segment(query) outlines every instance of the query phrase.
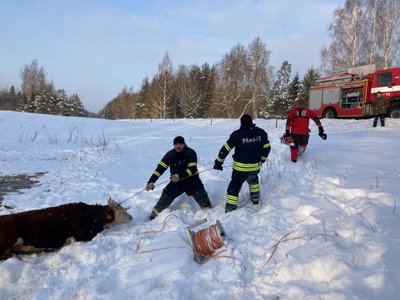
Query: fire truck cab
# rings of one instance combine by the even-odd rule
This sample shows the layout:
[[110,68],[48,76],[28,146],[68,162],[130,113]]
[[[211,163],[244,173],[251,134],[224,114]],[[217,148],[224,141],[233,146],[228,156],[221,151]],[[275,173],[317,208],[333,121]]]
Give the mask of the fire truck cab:
[[317,116],[327,118],[355,118],[368,117],[374,115],[370,105],[376,97],[375,93],[380,91],[387,100],[390,105],[387,113],[390,118],[400,118],[400,68],[395,68],[383,70],[375,71],[375,65],[368,65],[349,69],[344,72],[339,72],[318,80],[316,86],[310,88],[309,108],[315,111]]

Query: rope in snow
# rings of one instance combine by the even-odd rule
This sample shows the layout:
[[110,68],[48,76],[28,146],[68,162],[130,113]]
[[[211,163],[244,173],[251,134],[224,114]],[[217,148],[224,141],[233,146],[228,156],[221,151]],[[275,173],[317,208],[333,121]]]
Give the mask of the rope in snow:
[[[213,169],[213,167],[210,167],[210,168],[200,171],[199,170],[196,174],[190,175],[186,177],[179,179],[179,181],[181,181],[199,174]],[[126,199],[119,202],[120,205],[127,201],[128,200],[138,195],[146,190],[146,187],[138,192],[127,198]],[[154,186],[155,187],[157,187],[166,183],[170,182],[170,179],[167,180],[162,182]],[[225,167],[230,167],[233,165],[228,165],[226,166],[222,166]]]
[[281,243],[286,242],[292,240],[300,239],[301,237],[299,236],[291,238],[287,238],[291,233],[289,232],[280,238],[277,243],[276,243],[270,248],[274,248],[271,254],[268,259],[264,264],[262,267],[262,268],[271,260],[277,249],[280,244]]
[[[165,249],[174,248],[188,248],[186,247],[168,247],[157,249],[142,251],[139,252],[139,250],[140,244],[143,239],[143,237],[141,237],[137,245],[136,250],[137,253],[143,253],[152,252]],[[160,233],[164,231],[167,219],[172,216],[178,219],[178,217],[174,214],[171,214],[167,215],[163,222],[163,225],[161,229],[160,230],[152,231],[147,231],[142,233],[142,235],[150,233]]]

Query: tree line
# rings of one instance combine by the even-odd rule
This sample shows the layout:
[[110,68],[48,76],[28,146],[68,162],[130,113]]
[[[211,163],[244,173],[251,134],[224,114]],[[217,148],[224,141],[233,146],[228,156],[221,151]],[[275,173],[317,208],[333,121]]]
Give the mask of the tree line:
[[102,118],[118,119],[123,118],[235,118],[246,112],[255,117],[282,117],[294,103],[302,103],[307,106],[309,88],[320,76],[318,70],[314,68],[310,68],[301,80],[298,72],[291,79],[291,65],[288,61],[284,61],[276,77],[274,77],[273,68],[269,63],[270,51],[258,36],[247,47],[237,43],[219,62],[211,67],[207,62],[200,66],[196,65],[180,65],[175,72],[167,51],[159,65],[158,72],[151,80],[145,78],[139,91],[123,88],[119,95],[106,105],[99,113]]
[[30,65],[25,65],[20,74],[22,83],[21,86],[21,91],[15,93],[15,87],[13,86],[8,90],[4,90],[0,91],[0,109],[14,110],[18,111],[27,112],[48,114],[68,116],[88,116],[78,95],[74,94],[68,97],[64,89],[56,89],[53,84],[46,79],[47,75],[43,67],[39,68],[37,60],[33,60]]

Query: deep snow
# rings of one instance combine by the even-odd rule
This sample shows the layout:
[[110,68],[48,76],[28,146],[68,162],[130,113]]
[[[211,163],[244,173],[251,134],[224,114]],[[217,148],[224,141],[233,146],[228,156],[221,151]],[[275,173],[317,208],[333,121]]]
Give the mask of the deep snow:
[[[268,132],[272,146],[270,155],[260,174],[262,203],[256,206],[248,202],[248,187],[243,185],[239,210],[224,214],[226,190],[231,174],[231,154],[226,161],[223,173],[212,169],[213,160],[231,132],[239,127],[239,120],[226,119],[170,120],[128,120],[116,121],[43,115],[0,111],[0,176],[45,172],[36,185],[20,194],[5,194],[0,211],[1,215],[73,202],[105,203],[109,197],[123,202],[134,219],[131,223],[103,231],[90,242],[78,242],[51,253],[16,257],[0,262],[0,299],[399,299],[400,289],[400,167],[398,150],[400,146],[400,120],[387,119],[387,128],[372,128],[372,120],[321,120],[329,137],[325,142],[318,137],[316,127],[313,123],[309,147],[296,164],[289,161],[289,148],[278,141],[284,130],[284,120],[280,120],[276,129],[274,120],[256,120],[257,125]],[[145,222],[168,179],[169,171],[162,176],[153,192],[144,191],[145,184],[161,158],[172,146],[172,139],[178,135],[184,136],[189,146],[197,151],[200,175],[213,205],[212,210],[202,211],[190,196],[182,195],[154,221]],[[193,261],[193,252],[183,231],[188,225],[207,217],[207,223],[193,230],[199,230],[221,221],[228,235],[225,251],[201,265]]]

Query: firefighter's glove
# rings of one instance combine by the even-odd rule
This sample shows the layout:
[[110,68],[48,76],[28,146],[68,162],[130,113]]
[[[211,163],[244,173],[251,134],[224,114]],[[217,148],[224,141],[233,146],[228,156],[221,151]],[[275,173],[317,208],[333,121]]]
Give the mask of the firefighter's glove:
[[327,134],[323,133],[319,133],[319,136],[324,140],[328,139],[327,138]]
[[176,182],[175,183],[179,181],[180,179],[179,178],[179,174],[175,174],[171,175],[171,178],[170,178],[172,182]]
[[220,162],[217,160],[216,159],[213,167],[213,169],[223,171],[222,162]]
[[154,190],[155,184],[152,182],[148,182],[146,185],[145,189],[147,190],[145,191],[149,191]]
[[290,136],[290,133],[288,136],[285,132],[280,138],[280,142],[283,144],[285,144],[285,142],[286,138]]
[[290,135],[288,128],[285,132],[285,137],[291,136]]
[[318,135],[324,140],[328,139],[327,138],[327,134],[324,133],[324,130],[322,126],[319,127],[319,131]]

